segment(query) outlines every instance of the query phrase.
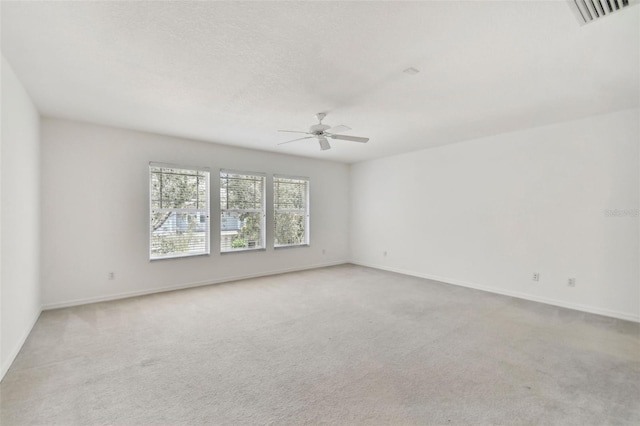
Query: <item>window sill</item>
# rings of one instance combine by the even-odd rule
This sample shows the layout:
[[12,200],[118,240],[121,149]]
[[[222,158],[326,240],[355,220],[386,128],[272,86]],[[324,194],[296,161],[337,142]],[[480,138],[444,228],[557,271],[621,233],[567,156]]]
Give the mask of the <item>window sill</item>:
[[237,249],[225,251],[221,251],[220,254],[223,255],[235,253],[257,252],[262,251],[266,251],[266,248],[244,248],[242,249]]
[[197,254],[185,254],[169,255],[167,256],[150,258],[149,261],[153,262],[158,261],[164,260],[177,259],[190,258],[195,257],[210,256],[210,253],[201,253]]
[[292,244],[290,245],[273,246],[275,250],[284,249],[296,248],[305,247],[310,247],[310,244]]

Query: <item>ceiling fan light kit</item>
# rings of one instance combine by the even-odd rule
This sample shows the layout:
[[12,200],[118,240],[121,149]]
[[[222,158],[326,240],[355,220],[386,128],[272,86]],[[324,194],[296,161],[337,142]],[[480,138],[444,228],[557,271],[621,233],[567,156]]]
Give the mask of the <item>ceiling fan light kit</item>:
[[321,151],[332,149],[327,138],[363,143],[369,142],[369,138],[344,135],[338,134],[340,133],[351,130],[351,128],[344,125],[340,125],[333,127],[322,123],[322,120],[326,117],[326,113],[317,113],[315,116],[318,121],[318,124],[311,125],[308,132],[301,131],[283,130],[279,130],[280,132],[297,133],[305,134],[309,136],[299,138],[279,143],[278,145],[285,144],[302,140],[314,138],[318,139]]

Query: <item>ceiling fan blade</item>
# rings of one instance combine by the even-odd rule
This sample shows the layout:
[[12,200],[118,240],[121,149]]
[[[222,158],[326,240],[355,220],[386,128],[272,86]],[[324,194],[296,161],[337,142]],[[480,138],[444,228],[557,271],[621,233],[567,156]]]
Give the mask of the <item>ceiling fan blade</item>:
[[308,134],[308,132],[300,131],[283,130],[278,130],[278,132],[284,132],[295,133],[299,133]]
[[320,137],[318,138],[321,149],[322,151],[327,150],[331,148],[331,147],[328,141],[325,137]]
[[330,137],[333,139],[344,140],[356,142],[365,143],[369,141],[369,138],[352,136],[340,135],[331,135]]
[[283,142],[277,144],[280,145],[285,144],[301,140],[308,139],[312,138],[312,136],[306,136],[308,137],[304,137],[296,139]]
[[334,134],[345,132],[351,130],[351,128],[347,126],[343,125],[340,125],[333,127],[326,131]]

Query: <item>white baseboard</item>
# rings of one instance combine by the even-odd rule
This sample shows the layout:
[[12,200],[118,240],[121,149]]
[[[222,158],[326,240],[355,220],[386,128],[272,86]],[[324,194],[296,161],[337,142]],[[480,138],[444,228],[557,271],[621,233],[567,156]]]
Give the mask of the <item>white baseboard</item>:
[[166,287],[149,289],[88,298],[78,299],[62,302],[51,303],[43,305],[42,310],[49,310],[94,303],[121,299],[152,294],[164,292],[223,283],[280,274],[340,265],[348,263],[348,261],[333,262],[299,267],[288,268],[252,274],[232,276],[218,279],[196,282],[179,284]]
[[366,262],[355,261],[351,260],[350,263],[357,265],[408,275],[460,286],[527,300],[551,305],[594,314],[625,320],[635,322],[640,322],[640,316],[601,308],[548,298],[487,286],[477,284],[451,278],[438,276],[374,264]]
[[28,328],[24,332],[19,341],[10,354],[8,359],[2,365],[0,371],[0,382],[3,380],[5,375],[11,366],[24,344],[40,316],[43,310],[39,310],[32,320]]

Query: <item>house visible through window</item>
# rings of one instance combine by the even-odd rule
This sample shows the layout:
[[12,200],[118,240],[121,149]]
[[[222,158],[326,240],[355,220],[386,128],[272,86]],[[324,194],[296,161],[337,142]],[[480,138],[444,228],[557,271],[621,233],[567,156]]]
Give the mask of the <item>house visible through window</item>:
[[221,219],[220,223],[221,241],[221,252],[225,252],[265,248],[265,176],[261,174],[248,174],[222,170],[220,174],[220,185]]
[[149,168],[150,174],[150,259],[157,259],[209,254],[209,172],[205,170],[187,168],[151,163]]
[[275,247],[302,245],[309,244],[309,180],[305,178],[296,178],[276,175],[274,178],[274,211],[275,239],[274,243]]

